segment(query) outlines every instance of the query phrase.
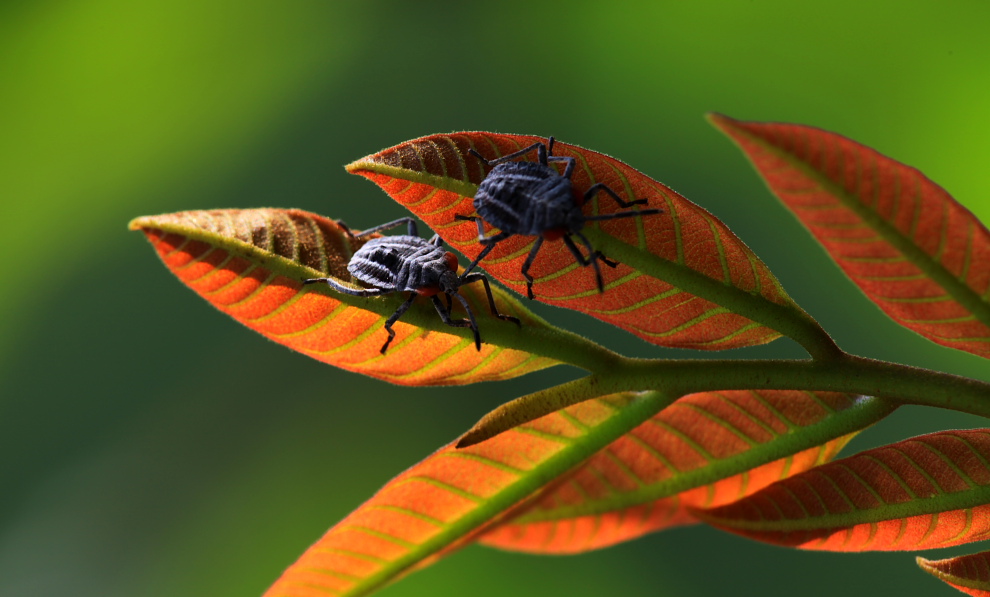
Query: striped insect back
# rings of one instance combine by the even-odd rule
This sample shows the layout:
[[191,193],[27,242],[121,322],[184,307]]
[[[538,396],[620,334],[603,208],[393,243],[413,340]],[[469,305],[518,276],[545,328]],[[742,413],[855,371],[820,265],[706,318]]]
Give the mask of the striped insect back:
[[[457,291],[462,285],[478,281],[483,282],[492,314],[498,318],[520,324],[519,319],[498,313],[487,277],[479,273],[457,275],[457,258],[443,249],[438,234],[428,241],[418,235],[416,224],[412,218],[403,218],[357,233],[350,233],[355,239],[367,237],[378,232],[406,225],[409,234],[372,238],[354,253],[346,268],[353,278],[372,288],[355,288],[344,285],[332,278],[304,279],[303,284],[324,283],[337,291],[354,296],[375,297],[400,292],[409,292],[407,299],[385,322],[384,327],[388,336],[380,351],[384,355],[395,335],[392,325],[410,308],[417,296],[429,297],[443,322],[453,327],[470,327],[473,333],[476,347],[480,351],[481,340],[475,316],[467,302]],[[457,320],[451,319],[451,305],[454,298],[462,305],[469,319]],[[441,292],[447,297],[447,305],[443,304],[437,296]]]
[[502,230],[514,230],[516,234],[540,235],[545,229],[563,227],[574,204],[572,186],[570,180],[561,176],[553,168],[532,162],[507,162],[496,166],[482,182],[475,196],[474,203],[475,208],[481,218]]
[[362,282],[378,288],[394,288],[396,284],[397,273],[404,259],[400,247],[395,244],[390,237],[381,237],[370,240],[353,255],[347,268],[353,277]]
[[354,254],[348,266],[348,270],[352,276],[362,282],[380,288],[390,288],[396,291],[410,291],[417,292],[426,287],[438,287],[441,275],[450,269],[446,251],[441,247],[417,236],[397,235],[396,236],[373,238]]
[[[514,235],[536,236],[534,243],[520,271],[526,280],[528,298],[534,299],[533,286],[534,280],[529,271],[544,240],[562,240],[579,265],[593,267],[599,292],[605,292],[599,261],[613,268],[618,265],[593,248],[581,231],[587,222],[663,213],[661,209],[643,209],[585,217],[581,208],[600,192],[608,194],[621,208],[647,204],[647,199],[624,200],[607,185],[600,183],[593,184],[580,198],[575,195],[571,179],[576,163],[575,158],[552,155],[555,138],[549,137],[546,144],[539,142],[514,153],[489,160],[473,149],[468,150],[486,165],[494,167],[481,182],[474,198],[475,216],[456,215],[455,219],[475,222],[478,230],[478,239],[485,247],[465,271],[470,271],[500,242]],[[512,161],[533,151],[537,152],[537,162]],[[493,236],[485,236],[483,221],[500,230]],[[565,166],[563,174],[558,173],[548,162],[563,162]],[[571,238],[576,237],[589,253],[585,256]]]

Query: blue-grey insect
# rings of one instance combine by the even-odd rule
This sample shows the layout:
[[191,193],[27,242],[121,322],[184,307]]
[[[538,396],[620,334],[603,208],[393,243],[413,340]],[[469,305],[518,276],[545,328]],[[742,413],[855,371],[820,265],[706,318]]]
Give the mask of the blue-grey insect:
[[[514,235],[533,235],[536,239],[520,271],[527,282],[527,296],[533,300],[533,280],[529,270],[544,240],[562,239],[579,264],[594,267],[599,292],[605,291],[599,261],[614,268],[618,263],[606,258],[600,251],[594,250],[589,241],[581,232],[586,222],[663,213],[662,209],[640,209],[595,216],[585,216],[580,207],[600,192],[608,194],[622,207],[647,204],[647,199],[624,201],[617,193],[604,183],[593,184],[584,194],[581,200],[577,199],[571,180],[576,163],[575,158],[552,155],[554,137],[549,137],[546,144],[538,142],[519,151],[489,161],[472,148],[468,151],[487,165],[494,167],[480,184],[473,203],[478,216],[456,215],[455,219],[476,222],[478,229],[478,239],[485,247],[465,271],[470,271],[500,242]],[[538,162],[511,161],[534,150],[537,151]],[[485,237],[483,221],[501,230],[497,235]],[[588,257],[583,256],[571,236],[576,236],[588,250]],[[566,162],[562,176],[548,162]]]
[[[332,278],[304,279],[303,284],[325,283],[340,292],[359,297],[375,297],[397,292],[411,292],[407,299],[384,323],[388,338],[380,350],[383,355],[396,334],[391,326],[408,310],[417,296],[429,296],[444,324],[456,327],[470,327],[473,331],[476,348],[480,351],[481,341],[476,319],[466,300],[458,292],[460,286],[478,281],[484,284],[492,314],[501,319],[520,324],[517,318],[499,313],[494,301],[489,281],[483,273],[457,275],[457,256],[443,249],[439,234],[428,241],[418,235],[416,223],[412,218],[406,217],[357,233],[346,230],[355,238],[362,238],[406,224],[408,235],[374,237],[356,251],[348,263],[347,269],[356,280],[373,287],[357,289],[342,285]],[[455,297],[463,306],[469,319],[465,320],[454,320],[450,318],[452,304],[451,297]],[[445,294],[447,304],[443,305],[437,295]]]

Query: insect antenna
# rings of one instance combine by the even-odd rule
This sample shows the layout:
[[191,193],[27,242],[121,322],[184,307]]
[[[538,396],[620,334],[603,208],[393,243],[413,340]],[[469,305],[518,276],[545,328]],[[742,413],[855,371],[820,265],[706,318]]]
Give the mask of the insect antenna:
[[[404,217],[360,232],[354,233],[348,230],[355,238],[362,238],[378,232],[389,230],[405,224],[407,225],[407,234],[410,236],[418,236],[418,229],[415,220],[411,217]],[[337,223],[342,225],[342,222]]]

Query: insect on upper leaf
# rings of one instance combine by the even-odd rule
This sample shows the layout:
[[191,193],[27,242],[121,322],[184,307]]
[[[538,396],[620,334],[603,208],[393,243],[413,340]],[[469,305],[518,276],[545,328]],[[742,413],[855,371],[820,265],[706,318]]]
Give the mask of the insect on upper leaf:
[[[605,292],[599,261],[613,268],[618,264],[595,249],[581,231],[587,222],[659,214],[664,210],[654,208],[591,216],[583,215],[582,206],[602,191],[624,208],[647,204],[647,199],[624,200],[610,187],[603,183],[594,184],[579,198],[570,180],[576,164],[575,157],[552,156],[554,137],[549,137],[546,144],[538,142],[518,151],[489,161],[475,150],[470,148],[470,153],[492,169],[480,184],[473,201],[477,216],[457,215],[455,219],[475,222],[478,228],[478,239],[485,247],[465,270],[470,271],[500,242],[514,235],[536,236],[535,241],[522,267],[521,273],[526,280],[527,296],[533,300],[533,278],[529,271],[544,241],[561,239],[579,264],[593,267],[599,292]],[[536,150],[539,162],[513,161]],[[501,230],[498,234],[486,237],[482,221]],[[588,251],[587,257],[581,253],[571,236],[578,238]],[[549,162],[562,162],[566,165],[561,175]]]

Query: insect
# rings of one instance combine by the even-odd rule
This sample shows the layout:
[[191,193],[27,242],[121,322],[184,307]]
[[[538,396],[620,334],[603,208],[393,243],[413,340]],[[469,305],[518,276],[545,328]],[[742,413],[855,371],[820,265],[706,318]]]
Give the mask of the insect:
[[[594,267],[599,292],[605,292],[599,261],[616,268],[617,263],[606,258],[600,251],[594,250],[589,241],[581,232],[586,222],[663,213],[662,209],[642,209],[595,216],[585,216],[580,207],[600,192],[608,194],[622,207],[647,204],[647,199],[625,201],[605,183],[597,183],[591,186],[578,202],[571,180],[576,163],[575,157],[552,156],[554,137],[548,137],[546,144],[538,142],[519,151],[489,161],[472,148],[468,151],[487,165],[494,167],[480,184],[473,203],[478,216],[456,215],[455,219],[475,222],[478,229],[478,241],[486,246],[465,271],[470,271],[500,242],[514,235],[533,235],[536,239],[522,267],[521,273],[526,280],[528,298],[533,299],[533,279],[529,271],[544,240],[562,239],[579,264]],[[534,150],[537,152],[538,162],[511,161]],[[486,237],[483,228],[483,220],[501,231],[497,234]],[[583,255],[572,238],[575,235],[588,250],[588,257]],[[548,162],[566,162],[562,176]]]
[[[396,335],[391,326],[410,308],[417,296],[430,297],[443,323],[456,327],[470,327],[473,332],[476,348],[480,351],[481,341],[476,319],[466,300],[457,292],[462,285],[479,281],[483,282],[492,314],[501,319],[521,324],[517,318],[499,313],[494,301],[489,281],[485,275],[480,273],[457,275],[457,256],[443,249],[439,234],[428,241],[419,236],[415,220],[406,217],[357,233],[352,233],[344,224],[339,224],[354,238],[362,238],[407,224],[407,235],[384,236],[371,239],[353,254],[347,267],[354,279],[373,287],[358,289],[342,285],[331,278],[304,279],[303,284],[325,283],[339,292],[361,297],[373,297],[399,292],[410,292],[408,298],[383,324],[389,336],[380,351],[383,355]],[[463,306],[469,319],[454,320],[450,317],[452,305],[451,297],[455,297]],[[447,304],[443,305],[437,294],[445,294]]]

